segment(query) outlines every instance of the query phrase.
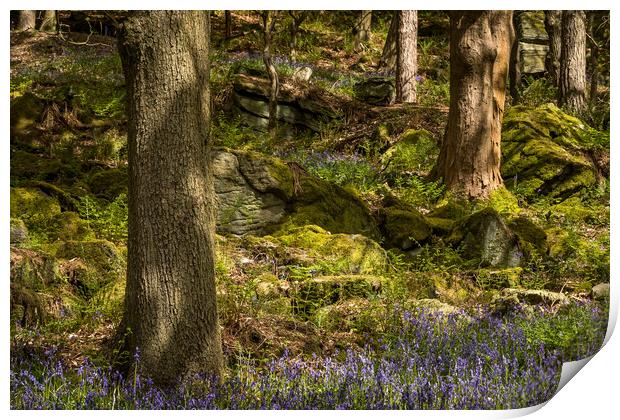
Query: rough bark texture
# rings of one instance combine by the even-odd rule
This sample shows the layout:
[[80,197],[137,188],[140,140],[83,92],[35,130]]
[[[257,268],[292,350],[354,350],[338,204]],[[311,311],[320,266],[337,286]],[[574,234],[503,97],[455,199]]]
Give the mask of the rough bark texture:
[[16,29],[19,31],[25,31],[34,30],[35,28],[36,14],[36,10],[19,10],[19,16],[18,21]]
[[296,62],[297,57],[297,53],[296,49],[297,45],[297,36],[301,25],[307,16],[307,12],[303,11],[289,11],[289,15],[291,16],[292,20],[290,28],[290,58],[292,62]]
[[139,348],[141,368],[158,383],[169,383],[181,375],[203,370],[218,375],[222,367],[222,354],[216,302],[214,259],[214,215],[212,178],[208,161],[210,142],[209,137],[210,101],[209,84],[209,13],[205,12],[154,11],[132,13],[125,22],[118,42],[128,93],[129,197],[128,269],[123,327],[131,329],[126,342],[128,349]]
[[385,69],[389,71],[394,71],[396,67],[397,46],[398,32],[398,11],[395,11],[388,31],[385,44],[383,49],[381,58],[379,64],[379,68]]
[[520,28],[520,12],[513,12],[513,27],[515,31],[515,34],[511,48],[509,73],[510,87],[510,96],[511,94],[513,104],[519,102],[519,91],[521,84],[520,54],[519,43],[520,35],[517,28]]
[[226,9],[225,14],[225,39],[230,39],[232,36],[232,18],[231,11]]
[[354,33],[354,51],[358,52],[362,50],[364,43],[370,40],[371,26],[372,15],[372,11],[368,10],[364,11],[361,11],[353,31]]
[[509,58],[514,35],[511,11],[476,11],[472,12],[452,12],[450,18],[451,25],[450,36],[450,61],[451,65],[450,84],[450,107],[446,132],[443,140],[435,174],[443,178],[448,189],[459,196],[470,198],[485,198],[495,189],[502,185],[500,170],[500,152],[501,126],[504,109]]
[[554,10],[544,10],[545,18],[545,27],[549,40],[549,48],[546,59],[546,67],[549,79],[553,84],[555,86],[559,86],[560,62],[562,43],[562,36],[561,21],[562,11]]
[[276,11],[263,11],[261,15],[263,22],[263,60],[269,76],[270,82],[269,115],[268,129],[271,135],[274,136],[277,128],[277,100],[280,85],[278,75],[275,66],[273,65],[271,53],[272,39],[272,34],[275,27]]
[[581,114],[586,108],[586,19],[584,11],[562,11],[562,45],[560,65],[559,103],[570,112],[574,114]]
[[410,103],[417,101],[416,88],[417,58],[417,11],[405,10],[398,12],[398,46],[397,65],[396,80],[397,102]]
[[42,22],[40,28],[41,31],[50,32],[55,32],[56,30],[56,11],[54,10],[45,10],[43,16]]
[[592,11],[588,13],[588,39],[590,47],[590,54],[588,60],[588,66],[590,74],[589,102],[592,106],[596,103],[598,90],[598,82],[599,76],[598,63],[600,46],[595,39],[595,30],[597,18],[597,12]]

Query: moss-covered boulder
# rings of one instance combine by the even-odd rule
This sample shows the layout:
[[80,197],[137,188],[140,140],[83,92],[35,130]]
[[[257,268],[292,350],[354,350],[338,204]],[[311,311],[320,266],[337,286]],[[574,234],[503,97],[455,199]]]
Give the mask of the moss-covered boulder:
[[370,211],[361,199],[352,192],[312,176],[296,164],[288,164],[278,159],[252,152],[232,150],[218,150],[213,152],[211,159],[218,204],[217,228],[220,233],[245,234],[269,234],[279,230],[284,231],[291,227],[315,224],[333,233],[354,233],[363,234],[371,238],[378,239],[380,235]]
[[30,290],[37,291],[41,291],[45,288],[62,280],[62,276],[57,259],[47,253],[31,250],[11,247],[10,254],[10,275],[11,283],[18,284]]
[[125,266],[125,260],[121,252],[110,242],[103,240],[92,240],[90,241],[67,241],[59,244],[56,254],[57,258],[65,260],[62,264],[62,270],[70,283],[85,297],[90,298],[103,286],[119,279],[124,274]]
[[87,178],[86,182],[92,193],[99,197],[104,198],[111,201],[119,195],[123,193],[127,194],[128,184],[128,179],[127,168],[123,167],[124,168],[112,168],[100,169],[92,172]]
[[21,219],[29,230],[38,233],[46,231],[51,220],[61,212],[61,208],[58,201],[36,188],[20,188],[10,188],[10,213],[12,218]]
[[413,208],[405,209],[401,207],[389,207],[381,210],[381,228],[384,235],[384,242],[387,247],[396,248],[405,251],[417,248],[426,240],[430,237],[433,230],[422,214]]
[[332,234],[317,226],[311,225],[295,228],[274,237],[273,241],[289,248],[288,253],[296,251],[299,256],[289,263],[299,262],[305,265],[314,265],[319,264],[327,268],[332,272],[346,274],[381,274],[387,270],[389,263],[386,251],[374,241],[361,235],[351,234]]
[[426,130],[415,130],[411,129],[404,132],[401,136],[398,142],[386,150],[381,157],[381,162],[385,172],[400,175],[413,172],[414,173],[424,174],[430,171],[435,163],[439,152],[437,144],[431,133]]
[[13,246],[13,244],[18,244],[26,242],[28,239],[28,232],[27,228],[25,224],[21,219],[11,218],[10,221],[10,242]]
[[56,215],[51,220],[49,226],[48,233],[51,240],[70,241],[83,241],[85,240],[94,239],[94,234],[87,221],[80,218],[78,214],[74,212],[70,212],[66,211]]
[[477,285],[483,290],[510,288],[518,287],[521,286],[522,281],[523,269],[520,267],[510,267],[512,268],[496,269],[479,269],[472,272],[472,275]]
[[474,213],[460,221],[450,235],[449,240],[453,245],[459,249],[464,259],[469,260],[472,265],[484,267],[515,267],[521,264],[523,256],[516,236],[506,225],[498,213],[493,208],[487,208]]
[[594,164],[587,156],[587,151],[597,147],[605,147],[599,143],[600,136],[593,135],[593,130],[578,119],[566,114],[551,103],[535,108],[520,106],[513,106],[506,113],[503,120],[502,141],[502,175],[508,187],[532,203],[542,195],[564,199],[584,189],[594,186],[597,181],[597,171]]
[[382,286],[387,280],[383,277],[363,275],[341,275],[337,276],[323,276],[309,279],[301,283],[298,290],[293,299],[293,307],[296,313],[307,315],[314,313],[317,309],[326,306],[331,305],[337,302],[352,298],[369,298],[373,295],[380,293]]

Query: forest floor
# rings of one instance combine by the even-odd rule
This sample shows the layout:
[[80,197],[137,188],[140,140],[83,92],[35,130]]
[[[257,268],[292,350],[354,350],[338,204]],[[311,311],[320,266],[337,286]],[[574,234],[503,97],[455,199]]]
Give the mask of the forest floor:
[[[533,193],[505,176],[507,189],[492,203],[456,203],[439,182],[429,177],[448,116],[447,40],[434,34],[444,22],[429,20],[423,40],[418,105],[367,105],[356,99],[355,83],[378,74],[377,67],[390,19],[380,15],[364,52],[352,52],[350,36],[341,30],[343,16],[309,18],[303,26],[297,65],[286,61],[287,44],[283,36],[276,46],[278,70],[286,81],[302,63],[313,68],[312,86],[348,105],[349,115],[320,132],[298,130],[294,137],[253,130],[231,115],[232,78],[239,68],[261,69],[259,19],[249,13],[234,14],[233,39],[225,41],[218,34],[223,34],[223,16],[215,15],[212,42],[213,140],[216,147],[267,155],[269,161],[299,164],[308,178],[359,199],[382,234],[368,238],[356,231],[328,231],[317,222],[282,228],[267,234],[217,234],[218,306],[229,375],[224,385],[211,384],[208,391],[185,384],[173,393],[121,380],[107,369],[122,357],[113,338],[122,316],[127,240],[126,91],[114,38],[11,33],[11,404],[16,408],[510,408],[536,404],[553,395],[561,361],[582,358],[599,350],[607,325],[608,298],[595,288],[609,282],[609,177],[599,170],[595,180],[560,197]],[[490,209],[515,232],[519,223],[536,228],[519,235],[519,250],[526,255],[519,266],[484,266],[479,257],[466,256],[467,240],[457,239],[459,226]],[[608,153],[608,131],[579,128],[579,134],[567,135],[572,164],[595,169],[588,156]],[[577,133],[572,117],[540,107],[554,100],[544,83],[534,81],[522,100],[528,104],[513,115],[560,115],[556,124],[568,133]],[[405,218],[408,224],[421,220],[429,233],[401,249],[397,242],[390,242],[386,222],[393,213]],[[530,236],[544,235],[543,245]],[[565,184],[555,180],[554,192]]]

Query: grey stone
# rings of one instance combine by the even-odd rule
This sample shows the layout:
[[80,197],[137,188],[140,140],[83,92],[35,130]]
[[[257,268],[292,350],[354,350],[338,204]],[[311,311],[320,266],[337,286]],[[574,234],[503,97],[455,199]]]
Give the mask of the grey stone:
[[396,95],[395,82],[393,78],[381,77],[372,77],[359,82],[354,87],[356,96],[360,101],[375,105],[389,105],[395,102]]
[[312,68],[305,66],[303,67],[297,68],[294,72],[292,77],[294,80],[301,81],[308,81],[311,77],[313,72]]
[[17,244],[24,243],[28,238],[28,232],[27,228],[24,223],[21,219],[17,219],[11,218],[10,221],[10,244]]
[[546,71],[545,64],[546,55],[549,49],[548,45],[543,45],[519,42],[520,64],[520,69],[522,74],[529,74],[542,73]]
[[609,298],[610,294],[610,284],[608,283],[602,283],[598,284],[592,288],[592,298],[598,300],[603,300]]
[[535,305],[543,304],[552,305],[566,305],[570,303],[570,299],[562,293],[545,290],[523,289],[508,288],[502,290],[500,298],[504,301],[512,301],[516,303]]
[[519,31],[520,35],[519,40],[525,42],[542,44],[546,44],[548,41],[548,35],[545,28],[544,19],[544,11],[527,11],[519,14]]

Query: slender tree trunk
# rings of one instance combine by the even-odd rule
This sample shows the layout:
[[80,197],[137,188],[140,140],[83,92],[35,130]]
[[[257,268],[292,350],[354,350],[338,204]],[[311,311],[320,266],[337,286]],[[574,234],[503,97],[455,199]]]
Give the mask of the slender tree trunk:
[[379,68],[388,70],[390,72],[395,70],[396,66],[398,31],[398,11],[395,11],[389,27],[381,58],[379,62]]
[[590,70],[590,79],[589,100],[590,106],[596,104],[598,89],[599,69],[598,71],[599,46],[595,38],[595,29],[597,12],[591,11],[588,15],[588,28],[590,49],[590,53],[588,66]]
[[29,31],[35,29],[36,15],[36,10],[20,10],[19,15],[17,27],[16,29],[19,31]]
[[562,44],[560,66],[559,103],[573,114],[580,114],[585,111],[586,105],[586,20],[584,11],[562,11]]
[[277,72],[272,60],[272,36],[275,26],[277,12],[273,11],[263,11],[261,16],[263,21],[263,37],[264,43],[263,56],[263,60],[269,76],[270,82],[269,115],[268,129],[271,135],[274,136],[277,129],[277,100],[280,86]]
[[562,43],[562,32],[561,23],[562,11],[554,10],[544,10],[545,18],[545,26],[549,41],[549,49],[546,58],[546,69],[550,80],[554,86],[558,87],[560,78],[560,62]]
[[418,28],[417,15],[417,11],[406,10],[398,12],[398,45],[396,87],[398,102],[411,103],[417,101],[416,87],[417,61],[417,34]]
[[57,23],[56,18],[56,10],[45,10],[43,15],[43,19],[40,28],[41,31],[48,32],[56,32]]
[[231,11],[226,9],[225,14],[225,39],[230,39],[232,36],[232,20]]
[[371,9],[365,11],[361,11],[353,31],[354,33],[354,51],[359,52],[363,50],[363,44],[370,40],[372,13]]
[[513,104],[519,102],[519,91],[521,86],[520,51],[519,45],[520,33],[520,22],[520,12],[513,12],[513,28],[515,28],[515,36],[512,44],[510,56],[510,66],[509,70],[510,88],[510,92]]
[[296,49],[297,45],[297,36],[301,25],[305,19],[308,14],[304,11],[289,11],[289,15],[291,16],[292,20],[290,28],[290,56],[291,62],[296,62],[297,57],[297,53]]
[[491,192],[503,184],[500,173],[500,152],[501,126],[504,109],[509,58],[514,35],[511,11],[451,12],[450,49],[450,107],[446,132],[441,147],[437,166],[435,173],[444,180],[447,188],[458,196],[475,199],[488,197]]
[[140,367],[158,383],[168,384],[179,376],[199,371],[220,375],[222,367],[222,354],[216,300],[214,261],[214,196],[209,161],[210,138],[209,45],[210,20],[207,11],[154,11],[132,13],[124,23],[119,39],[119,47],[128,93],[129,211],[128,267],[123,327],[130,330],[126,344],[130,350],[138,348],[140,353]]

